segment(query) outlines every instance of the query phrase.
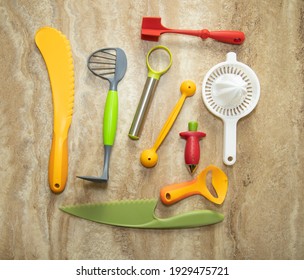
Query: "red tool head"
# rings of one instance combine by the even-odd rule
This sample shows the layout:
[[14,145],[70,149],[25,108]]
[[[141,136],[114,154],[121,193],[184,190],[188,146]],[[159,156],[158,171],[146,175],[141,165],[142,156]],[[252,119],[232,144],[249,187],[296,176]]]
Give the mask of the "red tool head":
[[161,23],[161,18],[159,17],[143,17],[142,22],[141,35],[141,39],[143,40],[154,41],[158,41],[160,36],[162,32],[163,31],[167,29]]

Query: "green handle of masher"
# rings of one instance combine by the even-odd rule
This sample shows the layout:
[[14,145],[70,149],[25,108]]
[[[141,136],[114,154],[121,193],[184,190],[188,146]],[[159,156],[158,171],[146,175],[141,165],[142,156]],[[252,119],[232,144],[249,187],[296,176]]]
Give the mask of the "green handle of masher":
[[107,96],[105,106],[103,124],[103,139],[104,145],[111,146],[114,144],[115,137],[116,133],[118,114],[118,92],[113,90],[109,90]]

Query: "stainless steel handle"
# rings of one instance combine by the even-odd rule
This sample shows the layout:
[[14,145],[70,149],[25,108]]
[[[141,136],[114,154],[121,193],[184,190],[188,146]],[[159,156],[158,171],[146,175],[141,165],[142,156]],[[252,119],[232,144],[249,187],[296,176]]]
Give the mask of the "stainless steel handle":
[[138,140],[148,111],[153,97],[157,87],[159,80],[156,79],[151,77],[148,77],[145,84],[136,112],[130,129],[128,134],[130,138],[134,140]]

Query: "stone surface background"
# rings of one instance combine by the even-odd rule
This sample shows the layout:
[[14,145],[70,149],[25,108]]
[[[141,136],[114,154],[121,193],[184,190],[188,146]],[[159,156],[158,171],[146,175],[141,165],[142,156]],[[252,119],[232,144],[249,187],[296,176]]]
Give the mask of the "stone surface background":
[[[10,1],[0,0],[0,81],[0,157],[0,259],[304,259],[304,252],[303,115],[304,56],[303,27],[304,2],[300,0],[278,0],[219,1],[197,0],[137,1],[133,0],[67,1]],[[199,196],[194,196],[168,208],[158,204],[157,213],[162,217],[196,209],[214,209],[225,214],[224,222],[212,226],[183,230],[143,230],[112,227],[83,220],[63,213],[58,208],[63,205],[125,199],[134,199],[158,197],[160,188],[166,185],[193,179],[185,167],[183,155],[185,143],[177,133],[186,130],[189,120],[198,120],[200,130],[208,134],[201,142],[201,160],[195,176],[211,163],[223,169],[229,178],[229,189],[224,205],[216,206]],[[63,32],[71,42],[75,69],[75,96],[74,113],[69,134],[69,168],[68,181],[65,191],[59,195],[52,194],[48,185],[48,164],[52,133],[53,114],[51,90],[46,67],[34,40],[35,32],[42,26],[52,26]],[[239,60],[252,68],[260,79],[261,96],[257,107],[249,116],[239,121],[237,129],[237,161],[234,166],[225,166],[222,161],[223,123],[205,109],[201,94],[203,78],[211,67],[225,60],[228,51],[235,51]],[[91,75],[86,66],[86,60],[93,51],[105,47],[119,47],[125,50],[128,60],[128,71],[119,85],[119,115],[117,135],[111,157],[110,180],[107,185],[94,185],[78,179],[75,175],[101,175],[103,160],[102,121],[108,83]],[[150,48],[158,44],[166,45],[173,53],[173,65],[166,75],[162,77],[148,115],[141,138],[136,142],[130,140],[127,135],[147,76],[145,57]],[[246,41],[240,46],[224,44],[208,39],[179,35],[162,35],[159,43],[140,40],[141,21],[143,16],[161,16],[164,25],[172,28],[222,30],[242,30],[246,35]],[[188,78],[197,83],[197,93],[192,97],[187,99],[170,133],[158,151],[159,164],[153,169],[144,169],[138,160],[141,151],[152,146],[163,124],[180,96],[179,85]]]

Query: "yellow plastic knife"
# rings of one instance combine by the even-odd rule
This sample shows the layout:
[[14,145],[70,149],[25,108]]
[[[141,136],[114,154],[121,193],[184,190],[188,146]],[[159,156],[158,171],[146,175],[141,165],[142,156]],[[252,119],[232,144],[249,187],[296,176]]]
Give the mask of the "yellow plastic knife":
[[35,39],[36,44],[40,51],[44,59],[48,71],[52,92],[54,118],[53,125],[53,136],[49,164],[49,182],[51,190],[55,193],[61,193],[65,188],[68,171],[68,133],[72,118],[74,101],[74,68],[70,44],[66,37],[59,31],[54,28],[48,27],[43,27],[36,32]]

